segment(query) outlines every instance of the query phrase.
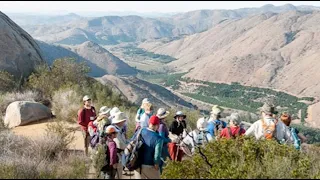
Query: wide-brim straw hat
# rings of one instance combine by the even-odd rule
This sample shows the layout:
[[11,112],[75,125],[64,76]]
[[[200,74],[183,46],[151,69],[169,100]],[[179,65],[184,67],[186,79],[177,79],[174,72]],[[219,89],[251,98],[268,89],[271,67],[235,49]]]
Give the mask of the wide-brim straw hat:
[[210,114],[215,115],[217,115],[221,113],[222,112],[221,108],[217,105],[213,106],[211,111]]
[[261,111],[259,112],[263,112],[267,114],[278,114],[278,110],[277,112],[275,108],[273,105],[266,103],[261,107],[257,109]]
[[167,111],[163,108],[159,108],[157,112],[157,115],[159,119],[163,119],[167,117],[170,113],[171,112]]
[[175,114],[174,119],[175,119],[179,116],[181,116],[185,118],[186,118],[186,115],[181,111],[179,111]]
[[119,112],[115,114],[113,119],[112,120],[112,124],[114,124],[122,122],[127,121],[127,117],[126,117],[125,113],[121,112]]
[[106,107],[108,106],[105,106],[101,107],[99,111],[99,115],[104,115],[108,114],[111,110],[111,108]]

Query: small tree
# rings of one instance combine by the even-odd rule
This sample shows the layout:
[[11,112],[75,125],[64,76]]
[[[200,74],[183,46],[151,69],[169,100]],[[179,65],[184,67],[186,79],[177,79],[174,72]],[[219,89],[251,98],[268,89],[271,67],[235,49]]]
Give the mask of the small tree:
[[0,71],[0,92],[6,92],[14,90],[16,87],[16,83],[13,75],[5,71]]

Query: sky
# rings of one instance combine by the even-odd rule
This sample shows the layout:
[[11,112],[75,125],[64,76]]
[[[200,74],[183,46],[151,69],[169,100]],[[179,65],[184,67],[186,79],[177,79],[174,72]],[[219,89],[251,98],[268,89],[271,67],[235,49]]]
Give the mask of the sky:
[[272,4],[276,6],[287,4],[289,3],[295,5],[307,5],[320,6],[320,1],[0,1],[0,11],[7,13],[22,13],[26,12],[39,13],[43,13],[70,12],[115,12],[115,11],[119,12],[129,11],[143,13],[157,12],[166,13],[179,12],[183,12],[202,9],[234,9],[252,7],[260,7],[266,4]]

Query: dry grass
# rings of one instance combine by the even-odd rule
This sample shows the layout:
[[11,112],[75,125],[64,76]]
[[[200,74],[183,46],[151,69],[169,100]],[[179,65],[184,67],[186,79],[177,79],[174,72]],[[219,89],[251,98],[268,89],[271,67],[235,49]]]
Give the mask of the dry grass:
[[41,94],[35,91],[27,91],[23,92],[13,92],[2,94],[0,96],[0,110],[2,115],[4,115],[7,107],[10,103],[17,101],[25,101],[40,102],[44,101],[44,100]]
[[52,125],[48,126],[48,130],[46,135],[33,140],[20,136],[14,135],[10,130],[0,131],[0,179],[17,178],[25,178],[27,179],[32,178],[36,179],[43,178],[87,178],[88,168],[86,164],[88,164],[88,160],[82,153],[73,152],[68,150],[68,145],[73,141],[74,137],[72,133],[59,122]]
[[61,89],[55,92],[52,99],[52,108],[54,112],[58,119],[59,119],[71,122],[76,122],[77,114],[78,111],[81,105],[79,101],[81,98],[74,90],[67,88],[69,89]]

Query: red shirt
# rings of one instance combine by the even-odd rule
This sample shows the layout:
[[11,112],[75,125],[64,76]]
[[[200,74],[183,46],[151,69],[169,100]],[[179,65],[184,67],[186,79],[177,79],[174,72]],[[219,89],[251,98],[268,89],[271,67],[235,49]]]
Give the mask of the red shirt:
[[88,127],[92,127],[95,133],[96,131],[97,133],[97,127],[92,123],[95,121],[91,121],[88,123]]
[[[245,129],[241,128],[241,130],[240,127],[230,127],[231,132],[232,136],[236,136],[239,132],[240,131],[240,135],[246,134],[244,133],[246,132]],[[228,128],[224,128],[221,132],[220,134],[220,138],[224,138],[229,139],[231,138],[229,132]]]
[[[96,118],[96,114],[95,110],[91,107],[91,109],[89,109],[83,108],[78,111],[78,124],[81,125],[82,129],[86,131],[87,131],[88,126],[89,122],[94,120]],[[85,113],[84,115],[83,117],[83,113]]]

